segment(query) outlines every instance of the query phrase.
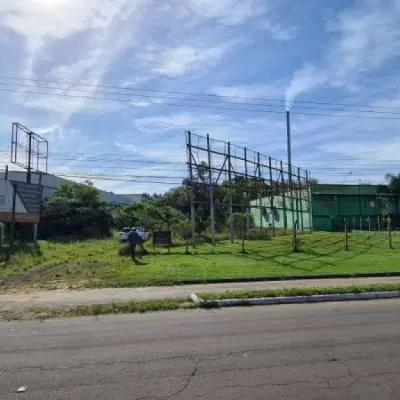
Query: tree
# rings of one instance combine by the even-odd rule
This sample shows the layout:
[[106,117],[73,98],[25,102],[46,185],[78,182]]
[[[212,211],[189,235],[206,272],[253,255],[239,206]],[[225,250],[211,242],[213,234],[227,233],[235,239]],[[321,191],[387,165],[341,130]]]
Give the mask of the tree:
[[53,194],[47,199],[43,203],[40,227],[41,236],[45,237],[74,236],[81,238],[106,236],[110,234],[113,221],[112,216],[105,201],[101,199],[99,191],[89,183],[82,184],[71,182],[63,182],[57,188]]
[[387,174],[386,177],[385,177],[388,183],[388,186],[390,193],[400,195],[400,173],[396,174]]
[[152,231],[157,230],[169,230],[171,226],[180,222],[186,219],[184,215],[178,210],[166,204],[161,200],[154,200],[150,199],[139,203],[130,204],[115,211],[114,218],[116,225],[120,228],[127,226],[142,226]]

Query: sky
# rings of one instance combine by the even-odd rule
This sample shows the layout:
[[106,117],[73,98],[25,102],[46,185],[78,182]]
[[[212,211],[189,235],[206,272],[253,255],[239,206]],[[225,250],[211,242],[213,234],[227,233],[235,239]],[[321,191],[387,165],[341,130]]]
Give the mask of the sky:
[[286,160],[286,132],[285,109],[291,110],[293,164],[307,169],[321,182],[382,182],[386,173],[400,173],[400,74],[400,0],[331,1],[241,0],[0,0],[0,170],[9,162],[11,123],[18,122],[44,137],[49,143],[49,172],[82,180],[87,176],[100,188],[118,193],[162,192],[179,183],[186,174],[185,130],[259,151],[274,158]]

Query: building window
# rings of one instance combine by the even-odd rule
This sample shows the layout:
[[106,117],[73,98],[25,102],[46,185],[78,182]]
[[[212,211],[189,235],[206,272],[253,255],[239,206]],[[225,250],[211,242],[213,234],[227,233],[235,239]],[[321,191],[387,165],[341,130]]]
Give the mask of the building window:
[[376,202],[373,200],[366,200],[364,203],[365,208],[375,208],[376,206]]

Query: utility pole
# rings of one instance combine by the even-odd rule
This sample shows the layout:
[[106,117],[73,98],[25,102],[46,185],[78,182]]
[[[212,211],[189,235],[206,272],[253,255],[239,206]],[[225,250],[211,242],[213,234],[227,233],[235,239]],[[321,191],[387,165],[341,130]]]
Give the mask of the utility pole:
[[287,147],[288,169],[289,190],[291,201],[292,224],[293,236],[293,247],[296,252],[297,249],[296,228],[295,224],[294,205],[293,193],[292,170],[292,165],[291,142],[291,135],[290,116],[290,112],[286,111],[287,138]]
[[229,235],[231,243],[235,242],[234,241],[234,230],[232,212],[233,214],[232,195],[232,184],[231,163],[231,145],[229,141],[228,144],[228,170],[229,190]]
[[191,223],[192,235],[192,246],[195,247],[196,245],[196,228],[195,205],[194,193],[193,182],[193,173],[192,152],[191,131],[187,131],[187,139],[188,147],[187,151],[188,157],[189,179],[189,190],[190,212]]
[[214,189],[213,187],[212,168],[211,147],[210,142],[210,138],[208,134],[207,137],[207,147],[208,159],[209,185],[210,205],[211,227],[211,240],[213,248],[215,244],[215,225],[214,204]]

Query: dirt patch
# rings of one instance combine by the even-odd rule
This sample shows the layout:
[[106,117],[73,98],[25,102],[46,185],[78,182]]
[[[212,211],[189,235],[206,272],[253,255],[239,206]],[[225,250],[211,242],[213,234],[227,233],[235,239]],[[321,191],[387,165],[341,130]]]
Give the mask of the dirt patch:
[[50,267],[44,267],[28,271],[21,275],[16,276],[4,281],[5,285],[15,285],[27,283],[31,282],[36,280],[45,278],[57,272],[68,269],[89,268],[101,268],[107,265],[107,263],[86,263],[82,264],[64,263],[66,264],[61,264]]

